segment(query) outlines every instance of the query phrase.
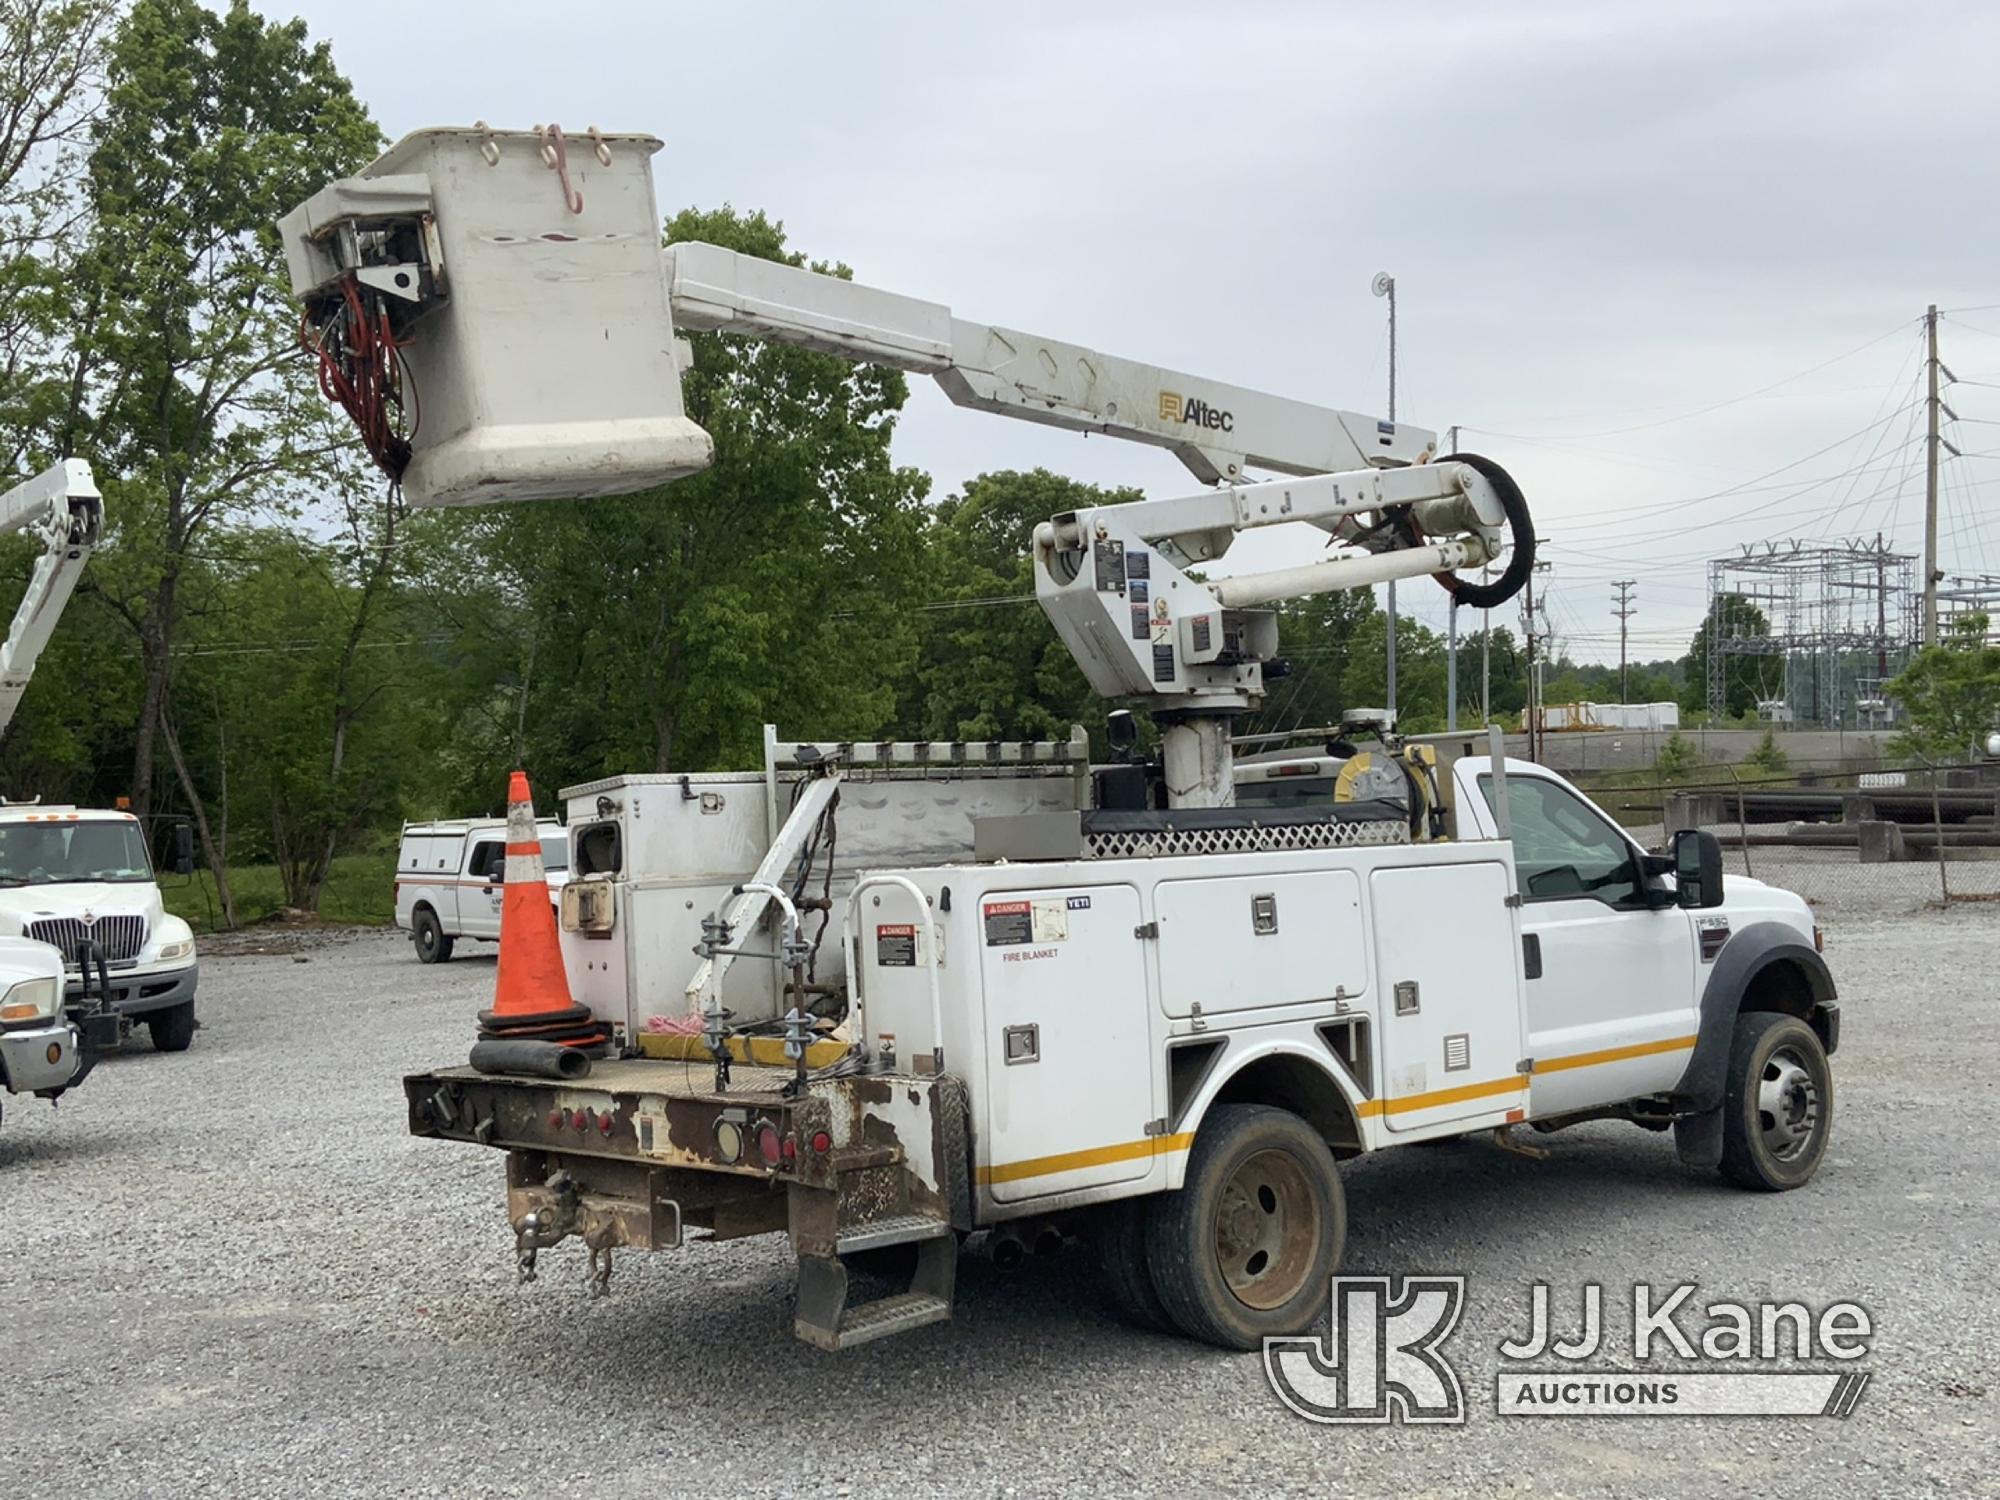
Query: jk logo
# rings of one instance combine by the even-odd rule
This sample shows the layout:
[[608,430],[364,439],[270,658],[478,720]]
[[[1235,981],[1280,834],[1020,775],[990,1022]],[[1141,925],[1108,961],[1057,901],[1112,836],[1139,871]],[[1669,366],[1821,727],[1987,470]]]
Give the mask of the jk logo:
[[1332,1322],[1325,1343],[1310,1337],[1275,1337],[1264,1340],[1264,1366],[1271,1387],[1288,1408],[1311,1422],[1326,1423],[1463,1424],[1466,1403],[1457,1372],[1437,1350],[1455,1329],[1464,1307],[1464,1277],[1337,1277],[1332,1278]]

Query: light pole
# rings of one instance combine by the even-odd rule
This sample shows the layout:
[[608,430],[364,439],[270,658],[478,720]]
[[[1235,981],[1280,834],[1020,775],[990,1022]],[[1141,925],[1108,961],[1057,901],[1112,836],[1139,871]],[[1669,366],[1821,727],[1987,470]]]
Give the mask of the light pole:
[[[1393,425],[1396,419],[1396,365],[1397,353],[1395,280],[1388,272],[1381,272],[1374,277],[1371,285],[1374,295],[1388,300],[1388,420]],[[1390,580],[1386,593],[1386,677],[1387,711],[1392,724],[1397,718],[1397,594],[1395,581]]]

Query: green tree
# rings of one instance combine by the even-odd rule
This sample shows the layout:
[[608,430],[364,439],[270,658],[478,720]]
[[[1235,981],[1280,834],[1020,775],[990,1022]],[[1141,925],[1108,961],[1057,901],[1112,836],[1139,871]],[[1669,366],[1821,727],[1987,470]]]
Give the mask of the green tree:
[[1919,650],[1904,670],[1886,685],[1886,694],[1904,707],[1910,725],[1895,738],[1896,749],[1934,759],[1958,759],[1975,752],[1987,733],[2000,726],[2000,648],[1988,643],[1989,618],[1982,613],[1969,613],[1954,620],[1946,642]]
[[380,135],[323,44],[310,44],[303,22],[267,23],[240,0],[220,15],[195,0],[136,0],[110,39],[103,106],[92,128],[86,192],[89,213],[63,387],[70,400],[55,445],[63,452],[85,452],[100,466],[112,542],[94,563],[94,586],[127,624],[136,643],[141,679],[132,755],[132,798],[142,814],[153,802],[156,748],[170,710],[174,655],[188,611],[183,585],[205,532],[252,514],[299,512],[327,480],[331,440],[322,399],[297,348],[296,318],[274,225],[277,216],[330,179],[355,170],[378,148]]
[[1774,730],[1767,728],[1756,747],[1745,758],[1744,764],[1769,776],[1782,775],[1789,767],[1789,756],[1777,742]]
[[[1717,594],[1694,636],[1685,661],[1680,705],[1693,714],[1708,712],[1709,659],[1712,642],[1766,642],[1771,634],[1766,616],[1753,602],[1736,593]],[[1772,696],[1783,677],[1783,659],[1770,651],[1725,651],[1723,716],[1734,718],[1753,714],[1760,699]]]
[[1685,779],[1702,770],[1704,762],[1700,747],[1675,731],[1661,747],[1656,756],[1655,770],[1662,780],[1671,781]]

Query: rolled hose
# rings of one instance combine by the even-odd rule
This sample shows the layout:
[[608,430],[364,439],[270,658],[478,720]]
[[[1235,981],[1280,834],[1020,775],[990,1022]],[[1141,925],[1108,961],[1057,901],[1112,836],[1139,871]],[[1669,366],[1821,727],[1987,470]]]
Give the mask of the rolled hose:
[[511,1074],[565,1080],[580,1079],[588,1074],[592,1061],[583,1051],[551,1042],[532,1040],[481,1040],[472,1046],[469,1061],[474,1070],[487,1074]]
[[1517,483],[1500,464],[1477,454],[1457,453],[1440,458],[1438,462],[1460,463],[1471,467],[1493,486],[1500,501],[1513,540],[1507,563],[1498,579],[1483,585],[1449,572],[1432,575],[1460,606],[1488,610],[1509,601],[1528,582],[1535,562],[1536,536],[1525,498]]

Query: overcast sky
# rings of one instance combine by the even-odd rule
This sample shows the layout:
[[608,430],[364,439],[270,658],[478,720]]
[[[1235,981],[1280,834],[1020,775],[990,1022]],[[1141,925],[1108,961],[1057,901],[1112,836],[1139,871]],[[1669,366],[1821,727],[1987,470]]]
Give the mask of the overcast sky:
[[[1558,641],[1580,659],[1616,658],[1609,580],[1637,578],[1634,659],[1681,653],[1703,609],[1705,557],[1762,539],[1884,534],[1920,551],[1923,495],[1920,318],[1935,300],[1959,424],[1946,432],[1967,454],[2000,453],[2000,222],[1990,142],[2000,135],[2000,7],[1968,3],[1490,3],[804,4],[353,0],[260,0],[269,13],[302,12],[391,137],[430,124],[562,125],[659,134],[655,181],[663,213],[688,205],[767,209],[812,256],[845,260],[863,281],[950,304],[954,312],[1253,387],[1373,413],[1386,409],[1386,305],[1369,293],[1375,271],[1396,275],[1400,308],[1399,415],[1504,461],[1522,483],[1544,534]],[[1165,452],[963,413],[922,382],[898,429],[898,457],[930,472],[940,496],[981,470],[1035,465],[1166,496],[1194,486]],[[1942,566],[1953,572],[2000,572],[1999,460],[1946,460]],[[1238,551],[1256,564],[1309,559],[1324,539],[1309,533]],[[1442,593],[1426,581],[1403,585],[1404,606],[1442,627]]]

